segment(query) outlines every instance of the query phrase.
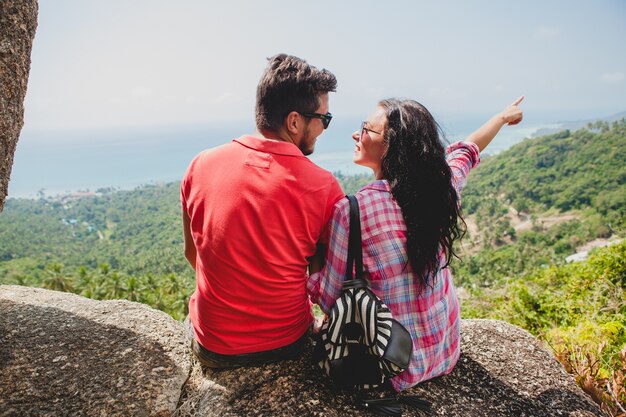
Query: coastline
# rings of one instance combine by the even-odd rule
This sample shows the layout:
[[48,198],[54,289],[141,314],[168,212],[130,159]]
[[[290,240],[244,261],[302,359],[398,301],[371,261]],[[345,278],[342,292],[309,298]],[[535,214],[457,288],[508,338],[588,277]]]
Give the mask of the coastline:
[[[60,140],[58,136],[46,142],[42,140],[42,136],[34,137],[27,136],[19,143],[9,187],[9,199],[16,198],[37,199],[43,194],[48,197],[65,196],[83,192],[92,192],[98,189],[130,190],[143,186],[179,181],[193,157],[205,149],[220,145],[231,140],[215,140],[215,138],[234,138],[240,136],[235,127],[182,132],[178,134],[173,130],[167,135],[146,131],[113,140],[104,133],[97,135],[98,141],[87,139],[74,139],[70,142]],[[353,142],[351,135],[354,123],[336,124],[335,130],[327,132],[318,140],[315,152],[309,157],[313,162],[331,172],[340,172],[344,175],[369,173],[369,169],[356,165],[352,162]],[[526,139],[532,138],[542,129],[555,128],[558,124],[540,123],[528,126],[515,126],[503,129],[484,154],[494,155]],[[471,132],[467,127],[475,123],[443,125],[444,142],[450,143],[461,140]]]

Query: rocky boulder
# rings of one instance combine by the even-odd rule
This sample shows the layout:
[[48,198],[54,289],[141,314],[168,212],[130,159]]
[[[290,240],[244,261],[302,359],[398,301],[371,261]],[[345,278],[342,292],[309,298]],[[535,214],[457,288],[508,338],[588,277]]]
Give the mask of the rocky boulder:
[[[335,391],[311,360],[309,350],[301,359],[252,368],[219,371],[203,369],[191,358],[184,326],[162,313],[140,304],[123,301],[95,301],[69,294],[15,286],[0,286],[0,415],[169,415],[180,416],[355,416],[368,415],[364,410],[355,408],[350,394]],[[602,416],[599,408],[580,390],[558,362],[527,332],[503,322],[488,320],[464,320],[462,324],[462,355],[452,374],[423,383],[408,392],[433,402],[432,416]],[[405,409],[405,416],[420,415],[413,410]]]
[[24,108],[23,104],[26,92],[31,60],[30,57],[37,24],[38,5],[37,0],[12,0],[10,1],[0,1],[0,213],[2,210],[8,190],[8,185],[13,163],[16,147],[24,121]]
[[[558,416],[578,417],[603,415],[598,407],[575,383],[551,354],[547,352],[533,336],[520,328],[496,320],[462,320],[461,358],[452,373],[426,382],[406,392],[432,402],[432,415],[473,417],[516,416],[535,417]],[[277,416],[358,416],[369,415],[365,410],[355,408],[350,394],[333,391],[308,354],[300,360],[241,370],[200,370],[196,363],[192,376],[186,385],[182,403],[177,411],[176,416],[216,415],[229,416],[266,415]],[[417,411],[405,408],[404,416],[420,416]]]
[[181,324],[166,314],[142,304],[125,301],[95,301],[72,294],[17,286],[0,286],[0,416],[111,416],[116,415],[149,416],[169,416],[176,409],[182,387],[189,375],[191,360],[186,339]]

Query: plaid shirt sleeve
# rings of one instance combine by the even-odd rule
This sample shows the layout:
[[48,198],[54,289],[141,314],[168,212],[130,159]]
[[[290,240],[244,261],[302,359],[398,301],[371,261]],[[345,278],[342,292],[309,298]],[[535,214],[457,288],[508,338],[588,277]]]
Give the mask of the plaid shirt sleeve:
[[318,304],[325,313],[328,313],[333,304],[340,295],[344,278],[346,268],[349,238],[349,201],[345,198],[340,200],[335,204],[332,216],[328,225],[329,244],[326,261],[322,271],[310,275],[307,281],[307,290],[310,296],[312,302]]
[[452,183],[460,199],[462,189],[464,188],[467,182],[467,177],[471,169],[477,166],[480,162],[479,148],[474,142],[463,142],[459,141],[448,146],[446,150],[446,158],[452,174]]

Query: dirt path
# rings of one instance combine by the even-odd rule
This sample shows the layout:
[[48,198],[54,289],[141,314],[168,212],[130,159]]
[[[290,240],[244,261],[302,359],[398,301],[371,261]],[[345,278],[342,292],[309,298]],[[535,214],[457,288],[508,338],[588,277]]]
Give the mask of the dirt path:
[[[525,213],[519,213],[511,206],[509,206],[507,216],[508,217],[512,227],[516,230],[517,233],[532,229],[532,223],[531,216]],[[548,229],[557,224],[573,220],[580,218],[581,217],[577,214],[568,213],[570,214],[559,214],[543,216],[538,216],[536,221],[544,230]]]
[[[475,215],[465,217],[465,221],[467,225],[468,235],[464,238],[461,246],[463,250],[471,254],[478,252],[481,248],[481,238],[480,229],[477,224]],[[510,205],[506,216],[517,234],[521,233],[525,231],[531,230],[533,226],[533,222],[530,215],[526,213],[519,213]],[[537,216],[536,223],[541,229],[546,230],[558,224],[580,218],[579,214],[571,213],[564,214],[556,214]]]

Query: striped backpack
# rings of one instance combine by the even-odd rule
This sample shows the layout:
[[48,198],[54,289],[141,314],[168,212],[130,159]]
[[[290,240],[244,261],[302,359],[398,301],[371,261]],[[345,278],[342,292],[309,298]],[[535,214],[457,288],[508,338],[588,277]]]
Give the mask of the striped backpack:
[[410,334],[400,323],[393,318],[389,308],[370,290],[368,281],[363,278],[361,231],[358,203],[355,196],[350,195],[350,223],[348,257],[346,272],[341,294],[331,309],[321,329],[314,356],[319,365],[340,389],[359,390],[378,387],[391,378],[408,368],[413,346]]

